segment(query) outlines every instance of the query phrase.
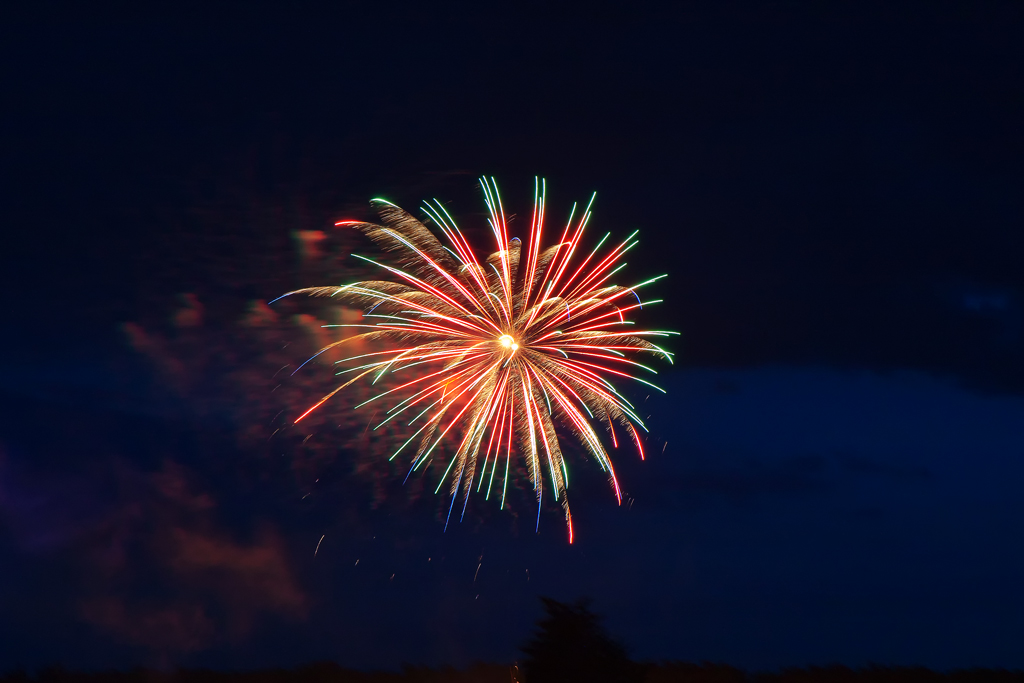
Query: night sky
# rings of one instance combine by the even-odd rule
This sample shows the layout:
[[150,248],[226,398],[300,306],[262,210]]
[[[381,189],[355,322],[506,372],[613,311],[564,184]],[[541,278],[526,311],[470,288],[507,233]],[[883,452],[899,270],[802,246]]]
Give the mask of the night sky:
[[[329,659],[363,669],[516,660],[547,595],[563,601],[586,596],[636,660],[711,660],[754,669],[829,663],[1024,668],[1024,86],[1024,4],[1009,3],[859,3],[644,5],[518,3],[287,11],[256,4],[162,14],[59,7],[6,14],[0,25],[0,182],[4,303],[0,352],[0,668],[175,666],[254,668]],[[558,507],[547,506],[534,533],[535,508],[522,488],[507,510],[474,498],[463,522],[444,527],[444,503],[427,480],[408,483],[378,455],[388,439],[365,437],[366,417],[338,407],[306,432],[274,430],[333,381],[324,362],[287,376],[318,347],[315,321],[330,313],[295,302],[269,310],[264,303],[295,287],[348,282],[364,273],[350,255],[373,247],[332,225],[341,218],[371,219],[368,200],[381,195],[410,210],[436,196],[472,231],[484,227],[479,175],[495,176],[511,214],[529,215],[535,174],[547,178],[550,216],[561,217],[595,190],[594,232],[641,233],[624,277],[636,281],[668,272],[643,322],[678,331],[676,365],[659,377],[667,395],[631,392],[650,427],[647,461],[622,448],[615,456],[626,495],[621,507],[594,463],[572,450],[575,542],[569,546]]]

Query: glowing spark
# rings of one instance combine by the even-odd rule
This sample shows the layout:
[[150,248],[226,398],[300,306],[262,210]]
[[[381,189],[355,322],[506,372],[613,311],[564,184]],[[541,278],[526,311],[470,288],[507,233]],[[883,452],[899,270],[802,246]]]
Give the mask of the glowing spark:
[[507,334],[503,334],[498,339],[499,343],[506,349],[510,349],[513,353],[519,349],[519,346],[511,336]]
[[449,484],[449,519],[461,490],[463,515],[474,485],[488,500],[500,469],[503,510],[513,454],[523,459],[538,503],[538,524],[545,482],[563,509],[570,543],[574,535],[567,495],[568,468],[560,447],[559,433],[573,436],[604,470],[620,504],[622,495],[605,442],[593,426],[600,425],[613,445],[619,447],[613,424],[618,421],[643,458],[643,446],[637,427],[647,431],[631,403],[612,385],[613,378],[631,379],[662,390],[633,373],[655,371],[633,359],[645,353],[672,362],[672,354],[648,339],[669,336],[674,332],[635,329],[628,315],[645,304],[635,290],[658,281],[664,275],[626,288],[611,283],[624,266],[623,256],[638,244],[635,231],[617,246],[605,247],[606,234],[585,257],[581,246],[594,198],[579,215],[574,208],[557,241],[544,249],[546,185],[540,178],[535,182],[534,207],[526,240],[510,236],[501,198],[493,178],[482,178],[481,183],[496,250],[481,260],[444,206],[436,200],[424,205],[424,212],[448,242],[447,247],[425,225],[389,201],[373,200],[383,225],[341,220],[336,225],[356,228],[397,258],[393,266],[358,257],[385,270],[390,278],[335,287],[316,287],[286,294],[306,293],[355,304],[364,309],[365,324],[344,326],[369,330],[343,340],[389,340],[395,347],[338,361],[341,374],[353,375],[294,420],[299,422],[341,390],[366,376],[374,383],[386,374],[403,377],[398,386],[382,391],[360,405],[387,398],[393,401],[379,427],[395,418],[422,425],[390,457],[397,457],[408,445],[416,449],[409,457],[409,474],[430,464],[438,447],[448,462],[437,488]]

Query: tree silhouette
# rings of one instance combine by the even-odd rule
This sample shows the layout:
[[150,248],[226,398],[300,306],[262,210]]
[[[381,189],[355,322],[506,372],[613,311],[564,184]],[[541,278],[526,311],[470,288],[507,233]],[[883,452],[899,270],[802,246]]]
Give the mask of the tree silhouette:
[[642,669],[629,659],[623,646],[608,635],[600,622],[600,618],[589,610],[589,600],[582,599],[573,604],[565,604],[549,598],[541,597],[547,614],[537,622],[538,628],[531,640],[521,648],[526,657],[522,670],[525,683],[571,683],[584,680],[590,683],[639,683],[643,676]]

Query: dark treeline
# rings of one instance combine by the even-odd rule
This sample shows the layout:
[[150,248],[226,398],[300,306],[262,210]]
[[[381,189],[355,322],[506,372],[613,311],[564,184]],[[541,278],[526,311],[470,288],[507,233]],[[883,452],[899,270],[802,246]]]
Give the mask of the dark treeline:
[[[527,683],[516,665],[476,664],[466,669],[413,667],[407,665],[399,672],[367,672],[348,669],[326,661],[288,670],[241,671],[237,672],[188,669],[166,672],[143,669],[124,671],[80,672],[56,668],[44,669],[32,675],[21,671],[0,675],[0,683]],[[924,668],[874,666],[857,669],[838,666],[785,669],[777,672],[748,672],[727,665],[706,663],[662,662],[637,664],[638,679],[646,683],[1024,683],[1024,672],[995,669],[958,670],[944,673]]]
[[535,631],[520,649],[525,657],[512,665],[478,663],[466,669],[417,667],[406,665],[399,671],[366,672],[345,668],[333,662],[321,662],[290,670],[222,671],[203,669],[181,669],[174,671],[160,671],[141,668],[125,671],[82,672],[56,668],[42,669],[32,675],[22,671],[0,675],[0,683],[896,683],[1024,683],[1024,672],[999,669],[969,669],[942,673],[921,667],[895,667],[873,666],[857,669],[841,666],[794,668],[773,672],[749,672],[724,664],[669,661],[640,663],[630,659],[623,644],[605,630],[600,616],[591,611],[588,598],[566,603],[542,596],[545,613],[537,622]]

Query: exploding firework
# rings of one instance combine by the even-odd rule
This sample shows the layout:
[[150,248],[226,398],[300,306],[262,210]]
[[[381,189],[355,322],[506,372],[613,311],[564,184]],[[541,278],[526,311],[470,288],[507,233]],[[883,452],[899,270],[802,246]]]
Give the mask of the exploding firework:
[[526,243],[510,234],[495,180],[483,178],[481,183],[497,250],[481,261],[446,209],[437,201],[423,205],[425,213],[451,246],[446,246],[422,223],[389,201],[374,199],[384,225],[342,220],[336,225],[357,228],[397,259],[393,266],[364,258],[392,277],[341,286],[308,288],[289,293],[331,297],[364,308],[364,322],[344,326],[368,330],[325,347],[320,353],[352,340],[387,340],[388,348],[339,360],[340,374],[350,377],[297,418],[296,424],[341,391],[364,377],[375,382],[390,374],[391,384],[358,407],[383,401],[388,408],[376,429],[400,419],[414,432],[390,457],[407,454],[410,474],[446,450],[450,458],[435,492],[449,483],[448,520],[461,489],[463,516],[472,490],[489,497],[500,488],[503,509],[513,458],[523,458],[538,502],[538,524],[545,484],[564,510],[570,543],[574,535],[567,495],[568,471],[557,434],[569,432],[594,458],[608,477],[619,503],[623,495],[599,429],[616,449],[621,435],[628,435],[643,459],[643,443],[637,429],[647,430],[633,407],[615,387],[612,380],[631,379],[660,389],[635,373],[656,371],[635,359],[647,353],[672,362],[672,354],[649,340],[676,333],[634,329],[629,313],[660,300],[643,302],[637,292],[665,275],[626,288],[610,282],[625,265],[621,258],[637,244],[636,231],[615,247],[605,247],[608,234],[584,257],[580,242],[591,215],[592,199],[579,215],[575,205],[557,243],[542,249],[545,221],[545,182],[536,181],[533,212]]

